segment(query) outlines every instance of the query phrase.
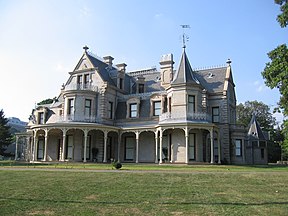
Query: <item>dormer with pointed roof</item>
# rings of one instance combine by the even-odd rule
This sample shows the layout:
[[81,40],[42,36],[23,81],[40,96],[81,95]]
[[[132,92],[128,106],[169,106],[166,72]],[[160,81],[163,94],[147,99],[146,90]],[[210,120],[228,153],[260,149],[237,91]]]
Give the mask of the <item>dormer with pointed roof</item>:
[[172,84],[195,84],[199,85],[200,83],[198,79],[197,79],[191,66],[185,51],[185,48],[183,48],[183,50],[180,62],[179,67],[175,74],[171,83]]
[[257,120],[256,119],[255,113],[254,115],[253,113],[248,129],[248,135],[250,139],[252,139],[262,141],[266,141],[266,137],[265,137],[263,132]]

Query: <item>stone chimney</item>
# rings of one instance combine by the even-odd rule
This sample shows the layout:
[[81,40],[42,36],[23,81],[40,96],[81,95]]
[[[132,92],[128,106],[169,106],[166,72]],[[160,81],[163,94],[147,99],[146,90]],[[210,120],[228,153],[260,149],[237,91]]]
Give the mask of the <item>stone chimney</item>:
[[117,64],[116,67],[117,67],[119,71],[126,72],[126,66],[128,66],[124,63],[119,63],[121,64]]
[[160,65],[161,81],[161,85],[166,85],[170,83],[173,78],[173,65],[174,63],[173,58],[173,54],[169,53],[171,54],[168,54],[161,56],[161,59],[159,63]]
[[107,56],[103,57],[105,63],[109,65],[110,66],[112,66],[114,58],[111,56]]

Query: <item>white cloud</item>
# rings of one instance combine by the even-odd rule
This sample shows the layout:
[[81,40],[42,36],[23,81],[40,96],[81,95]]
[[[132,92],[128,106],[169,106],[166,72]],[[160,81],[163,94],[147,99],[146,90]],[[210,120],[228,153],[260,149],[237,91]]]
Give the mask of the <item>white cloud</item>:
[[56,67],[56,71],[63,72],[69,72],[70,68],[63,65],[64,64],[58,63]]
[[155,19],[159,19],[164,16],[163,15],[162,13],[157,13],[159,14],[155,14],[154,17]]
[[86,17],[90,17],[92,13],[91,14],[91,9],[86,6],[85,6],[81,8],[80,11],[80,17],[85,18]]
[[269,88],[262,82],[264,81],[257,80],[253,82],[253,86],[256,88],[256,92],[259,92],[260,93],[265,91]]

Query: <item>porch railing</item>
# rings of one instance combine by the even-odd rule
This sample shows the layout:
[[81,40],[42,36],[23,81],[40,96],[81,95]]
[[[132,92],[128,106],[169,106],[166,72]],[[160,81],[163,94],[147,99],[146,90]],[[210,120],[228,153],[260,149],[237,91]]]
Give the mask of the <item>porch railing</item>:
[[86,90],[93,91],[97,92],[98,91],[98,87],[94,85],[88,83],[86,84],[70,84],[65,86],[65,90]]
[[94,115],[64,115],[66,116],[62,115],[64,116],[58,116],[56,120],[58,122],[87,122],[94,123],[102,121],[100,119],[100,118]]
[[208,114],[203,112],[191,113],[186,114],[186,115],[182,113],[175,113],[168,112],[161,114],[159,117],[159,122],[170,121],[197,121],[210,122],[211,120],[211,116]]

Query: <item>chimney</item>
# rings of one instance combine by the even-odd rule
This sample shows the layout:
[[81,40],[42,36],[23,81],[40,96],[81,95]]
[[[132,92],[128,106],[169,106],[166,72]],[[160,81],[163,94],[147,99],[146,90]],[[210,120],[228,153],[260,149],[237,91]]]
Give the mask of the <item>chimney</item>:
[[119,71],[125,72],[126,70],[126,66],[128,66],[124,63],[119,63],[121,64],[117,64],[116,67],[117,67]]
[[169,84],[170,82],[173,78],[173,65],[174,63],[173,58],[173,54],[169,53],[171,54],[168,54],[161,56],[161,59],[159,63],[160,65],[161,79],[161,83],[162,85]]
[[105,63],[109,65],[110,66],[112,66],[114,58],[111,56],[107,56],[103,57]]

